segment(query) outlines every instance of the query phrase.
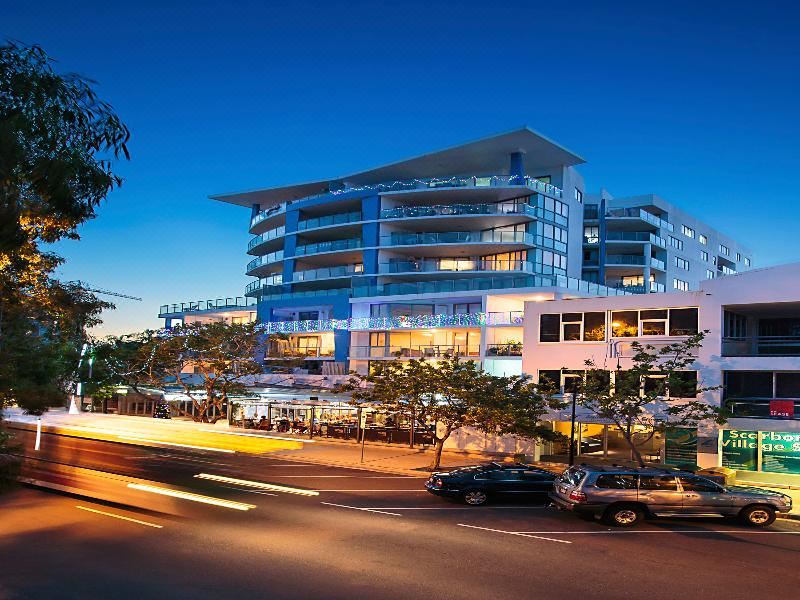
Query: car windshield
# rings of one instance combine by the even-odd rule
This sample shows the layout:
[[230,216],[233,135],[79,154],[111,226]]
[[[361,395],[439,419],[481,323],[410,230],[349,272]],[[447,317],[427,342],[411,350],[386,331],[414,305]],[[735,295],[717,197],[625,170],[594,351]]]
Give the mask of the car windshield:
[[573,467],[568,469],[562,473],[561,478],[568,483],[574,486],[578,485],[582,481],[586,474],[583,470]]

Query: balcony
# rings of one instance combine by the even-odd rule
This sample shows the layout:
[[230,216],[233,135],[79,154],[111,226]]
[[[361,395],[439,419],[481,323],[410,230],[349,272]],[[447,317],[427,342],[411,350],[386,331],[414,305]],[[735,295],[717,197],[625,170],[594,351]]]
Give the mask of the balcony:
[[640,219],[656,227],[672,232],[674,228],[673,224],[666,221],[641,208],[619,208],[606,211],[605,216],[608,219],[624,218],[627,219]]
[[305,359],[324,358],[334,358],[334,347],[270,347],[267,351],[265,357],[269,359],[280,359],[301,358]]
[[521,342],[508,342],[510,343],[491,344],[487,344],[486,349],[486,357],[521,357],[523,349]]
[[527,261],[448,259],[440,260],[402,261],[379,264],[379,274],[431,273],[470,272],[484,272],[488,271],[505,272],[515,272],[534,273],[534,264]]
[[736,398],[738,399],[727,399],[723,401],[723,406],[732,414],[734,418],[753,418],[757,419],[794,420],[800,418],[800,399],[786,399],[782,403],[781,410],[793,408],[780,415],[775,414],[775,406],[772,402],[774,399]]
[[254,254],[254,249],[264,244],[284,237],[285,233],[285,226],[281,226],[267,231],[249,240],[247,254]]
[[486,325],[489,326],[512,325],[518,326],[523,324],[524,318],[524,311],[509,311],[505,312],[490,312],[486,313]]
[[322,280],[343,277],[350,277],[354,275],[358,275],[363,273],[363,264],[354,264],[352,265],[346,265],[313,269],[309,270],[295,271],[293,275],[292,282],[301,282]]
[[454,216],[526,214],[525,208],[527,204],[508,202],[497,203],[440,205],[426,206],[402,206],[390,209],[381,209],[380,219],[397,219],[418,218],[442,216]]
[[527,176],[494,175],[496,176],[456,176],[448,178],[435,178],[413,179],[353,187],[347,186],[340,190],[331,191],[330,194],[336,195],[360,191],[371,191],[381,193],[431,189],[452,188],[482,188],[518,186],[556,198],[563,198],[562,190],[552,185]]
[[520,276],[481,278],[470,278],[447,280],[426,281],[403,283],[391,283],[375,286],[353,286],[353,297],[385,296],[438,293],[468,292],[517,288],[558,287],[590,295],[605,296],[630,295],[626,291],[560,275],[525,275]]
[[351,346],[351,358],[445,358],[450,356],[471,357],[480,357],[480,345],[424,345],[394,346]]
[[251,295],[257,296],[262,300],[291,300],[300,298],[315,297],[319,297],[323,299],[323,303],[326,297],[335,296],[351,296],[351,288],[340,288],[316,290],[281,292],[265,292]]
[[248,262],[246,269],[246,273],[249,274],[257,268],[282,261],[284,257],[284,250],[279,250],[263,256],[260,256]]
[[175,304],[161,305],[159,311],[159,317],[171,314],[217,310],[235,310],[250,309],[255,310],[257,304],[252,299],[245,297],[234,297],[232,298],[224,298],[186,302]]
[[[619,283],[615,284],[616,289],[620,289],[632,294],[643,294],[648,292],[643,284],[630,284]],[[651,282],[650,287],[650,293],[661,293],[665,292],[665,285],[657,282]]]
[[251,229],[260,223],[271,218],[285,213],[287,206],[285,202],[271,207],[258,213],[251,219],[250,224]]
[[489,243],[534,245],[534,237],[530,233],[514,231],[493,231],[456,232],[412,233],[395,232],[388,236],[381,236],[381,246],[428,245],[453,244]]
[[271,287],[282,286],[283,280],[282,274],[277,274],[275,275],[252,282],[246,286],[245,296],[253,297],[263,295],[263,291]]
[[355,238],[351,239],[347,239],[321,242],[297,246],[295,250],[295,256],[302,256],[360,248],[362,244],[361,238]]
[[362,221],[362,213],[359,211],[352,212],[318,217],[299,221],[297,225],[297,230],[300,231],[347,224]]
[[638,232],[616,231],[612,231],[607,233],[606,238],[606,242],[635,242],[650,243],[662,248],[666,248],[666,239],[649,232]]
[[604,263],[608,266],[644,266],[647,264],[653,268],[661,270],[665,270],[665,264],[662,260],[651,257],[646,257],[642,255],[607,255]]
[[762,336],[728,337],[722,338],[722,356],[755,357],[760,356],[783,357],[791,357],[800,356],[800,335],[790,335],[786,336]]

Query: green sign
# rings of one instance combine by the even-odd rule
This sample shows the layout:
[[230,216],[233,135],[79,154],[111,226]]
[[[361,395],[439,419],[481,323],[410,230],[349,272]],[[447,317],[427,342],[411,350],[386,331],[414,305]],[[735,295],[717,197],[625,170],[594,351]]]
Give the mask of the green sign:
[[748,470],[753,471],[757,470],[758,438],[758,432],[752,431],[722,430],[722,466],[737,470]]
[[694,467],[697,463],[697,447],[698,441],[696,428],[679,428],[677,429],[668,429],[665,433],[665,463],[673,466],[684,467]]
[[761,446],[762,456],[762,470],[766,472],[800,474],[800,433],[772,432],[762,432]]

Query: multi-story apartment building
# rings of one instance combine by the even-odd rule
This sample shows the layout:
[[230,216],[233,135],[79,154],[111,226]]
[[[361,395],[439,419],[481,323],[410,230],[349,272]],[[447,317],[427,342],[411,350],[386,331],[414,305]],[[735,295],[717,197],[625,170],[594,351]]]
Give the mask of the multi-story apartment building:
[[696,290],[702,281],[747,270],[752,267],[752,251],[656,195],[646,195],[627,198],[614,198],[604,191],[597,195],[588,195],[584,206],[583,263],[582,279],[629,290],[635,293]]
[[[727,408],[733,416],[722,429],[708,423],[698,431],[696,462],[704,467],[723,465],[742,471],[747,480],[769,479],[784,475],[796,475],[794,485],[800,482],[800,307],[800,262],[702,282],[698,291],[602,298],[581,298],[525,303],[523,370],[537,378],[543,375],[560,383],[562,393],[569,395],[575,378],[581,376],[588,359],[610,372],[631,367],[631,342],[638,341],[658,348],[700,331],[708,331],[693,367],[686,372],[686,379],[711,390],[698,393],[696,397],[713,405]],[[604,421],[579,408],[580,432],[585,436],[601,437]],[[570,416],[563,414],[552,417],[563,428]]]
[[[386,359],[459,355],[477,360],[492,373],[522,372],[522,313],[525,301],[581,296],[615,295],[664,289],[657,286],[636,285],[631,267],[655,274],[660,260],[667,261],[668,253],[660,241],[664,233],[684,224],[694,226],[697,236],[705,235],[707,244],[717,243],[717,234],[657,199],[641,200],[632,217],[610,213],[629,204],[611,205],[607,193],[597,203],[597,219],[586,221],[584,181],[576,168],[584,159],[529,129],[524,128],[338,178],[212,197],[250,209],[247,274],[255,278],[244,294],[257,302],[257,316],[266,331],[282,334],[264,358],[305,357],[309,372],[333,375],[379,368]],[[213,311],[191,311],[172,305],[161,308],[168,325],[181,318],[211,318]],[[603,254],[602,268],[592,269],[584,258],[593,245]],[[663,284],[668,272],[663,264],[654,281]],[[728,246],[730,252],[742,252],[732,241]],[[647,254],[652,262],[635,264]],[[581,276],[610,284],[582,281]],[[596,241],[589,228],[597,227]]]

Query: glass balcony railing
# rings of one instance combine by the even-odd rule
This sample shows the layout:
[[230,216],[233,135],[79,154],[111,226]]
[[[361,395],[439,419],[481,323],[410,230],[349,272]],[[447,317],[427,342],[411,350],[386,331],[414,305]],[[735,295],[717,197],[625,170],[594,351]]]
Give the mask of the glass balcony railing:
[[[614,287],[628,292],[632,294],[642,294],[647,293],[644,284],[628,284],[617,282]],[[650,287],[650,293],[661,293],[665,292],[665,285],[661,283],[651,282]]]
[[477,231],[473,232],[448,232],[414,233],[395,232],[388,236],[381,236],[381,246],[452,244],[483,243],[510,243],[534,245],[534,239],[532,234],[524,232],[512,231]]
[[287,207],[287,203],[282,203],[259,212],[251,219],[250,226],[251,228],[268,218],[281,214],[285,212]]
[[259,291],[270,287],[282,285],[283,279],[282,274],[277,274],[270,277],[262,278],[247,285],[245,293],[246,296],[252,296]]
[[722,356],[758,356],[793,357],[800,356],[800,336],[758,336],[736,337],[723,337],[722,342]]
[[487,312],[486,325],[492,326],[499,325],[522,325],[524,318],[524,311],[509,311],[505,312]]
[[397,357],[404,358],[444,358],[448,356],[461,356],[478,357],[480,353],[480,345],[418,345],[376,346],[352,346],[350,351],[353,358],[393,358]]
[[485,290],[494,290],[515,288],[542,287],[558,287],[597,296],[606,296],[629,295],[626,291],[590,282],[559,275],[524,275],[519,276],[480,278],[471,278],[414,282],[392,283],[374,286],[353,286],[353,296],[358,297],[440,293],[467,292]]
[[248,273],[261,266],[277,262],[282,261],[284,257],[284,250],[279,250],[263,256],[260,256],[248,262],[246,268],[246,272]]
[[300,231],[350,223],[357,222],[362,220],[362,214],[359,210],[352,212],[324,216],[302,220],[298,222],[297,227],[298,231]]
[[771,399],[753,398],[740,398],[735,399],[727,399],[723,400],[723,405],[734,417],[743,418],[774,419],[787,420],[787,419],[798,420],[800,413],[800,399],[794,398],[780,399],[793,402],[793,417],[777,416],[773,414]]
[[479,260],[457,259],[443,259],[439,260],[411,261],[400,261],[379,264],[379,273],[383,274],[402,273],[458,272],[471,271],[520,271],[528,273],[534,273],[534,266],[532,262],[517,260]]
[[248,253],[254,248],[266,242],[280,238],[285,235],[285,226],[281,226],[267,231],[251,239],[248,244]]
[[650,266],[661,270],[665,270],[665,262],[659,259],[650,257],[649,258],[642,255],[608,255],[605,260],[605,265],[620,265],[643,266],[648,263]]
[[328,358],[333,357],[335,352],[333,347],[281,347],[277,348],[269,348],[265,354],[266,358]]
[[382,209],[380,215],[380,219],[412,218],[440,216],[483,215],[524,214],[526,205],[521,203],[509,202],[505,203],[462,204],[423,206],[403,206],[390,209]]
[[351,249],[361,248],[362,243],[360,238],[327,241],[297,246],[295,250],[295,255],[300,256]]
[[311,281],[341,277],[348,277],[363,273],[363,264],[354,264],[352,265],[346,265],[298,271],[294,271],[292,282],[298,282]]
[[510,343],[487,344],[486,349],[486,356],[489,357],[502,356],[521,357],[523,348],[521,342],[508,342]]
[[648,242],[663,248],[666,248],[666,239],[649,232],[631,232],[614,231],[606,233],[606,241],[641,242]]
[[256,302],[250,298],[244,297],[231,297],[178,303],[165,305],[161,305],[159,311],[159,317],[168,314],[226,309],[256,309]]
[[446,178],[429,178],[405,180],[361,186],[347,186],[337,190],[331,190],[329,194],[341,194],[362,191],[372,191],[380,193],[395,191],[404,191],[418,189],[458,188],[480,188],[518,186],[524,186],[531,190],[556,198],[562,198],[562,190],[555,186],[528,176],[488,175],[486,176],[457,176]]
[[350,287],[345,288],[339,288],[316,290],[270,293],[266,291],[262,293],[252,295],[258,295],[261,300],[280,300],[313,297],[343,296],[350,296],[352,291]]
[[608,218],[637,218],[645,221],[655,226],[671,232],[675,230],[672,223],[662,219],[643,209],[639,208],[617,208],[606,211],[605,216]]

